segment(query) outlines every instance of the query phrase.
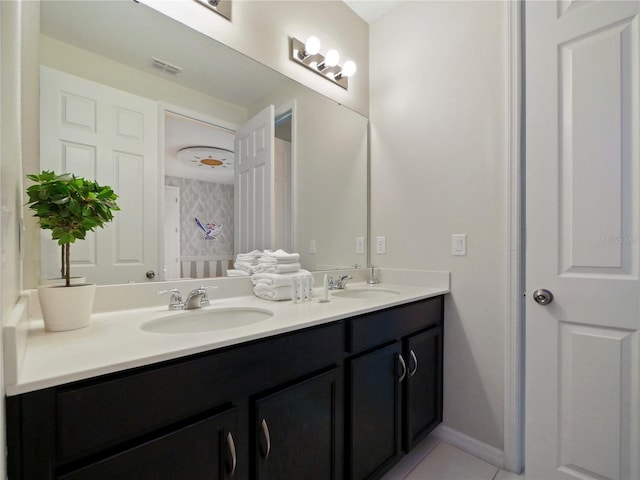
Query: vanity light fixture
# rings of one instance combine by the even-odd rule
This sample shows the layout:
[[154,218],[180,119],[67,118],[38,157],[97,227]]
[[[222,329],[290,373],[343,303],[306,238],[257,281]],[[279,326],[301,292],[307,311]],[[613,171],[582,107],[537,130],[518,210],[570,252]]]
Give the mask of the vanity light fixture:
[[327,52],[325,57],[320,52],[321,45],[320,41],[317,37],[313,36],[307,39],[304,43],[292,36],[290,44],[291,46],[290,59],[304,66],[327,79],[339,85],[344,89],[348,89],[348,78],[354,75],[356,71],[356,65],[353,61],[349,60],[344,63],[343,67],[339,67],[340,56],[337,50],[332,49]]
[[227,20],[231,20],[231,6],[232,0],[194,0],[197,2],[227,19]]

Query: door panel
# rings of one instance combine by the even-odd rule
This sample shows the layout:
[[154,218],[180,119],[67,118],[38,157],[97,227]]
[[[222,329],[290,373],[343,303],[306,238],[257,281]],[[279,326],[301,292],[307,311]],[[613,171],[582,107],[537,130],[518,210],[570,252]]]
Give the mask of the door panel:
[[[41,168],[59,173],[71,173],[111,186],[118,195],[119,211],[114,213],[114,221],[93,233],[88,233],[86,241],[76,242],[71,249],[71,275],[87,277],[87,281],[104,284],[132,281],[148,281],[144,273],[158,268],[158,179],[157,153],[158,147],[157,102],[45,67],[41,67]],[[42,231],[42,277],[59,277],[59,247],[50,237],[50,232]]]
[[398,371],[399,359],[401,353],[401,342],[396,342],[350,361],[350,374],[351,384],[350,407],[351,423],[349,468],[352,480],[364,480],[370,478],[376,478],[391,465],[395,463],[401,452],[401,393],[402,385],[399,381],[400,375]]
[[438,327],[410,337],[407,341],[407,348],[404,355],[406,359],[408,372],[407,377],[405,403],[404,440],[405,450],[409,451],[441,422],[442,418],[442,329]]
[[[640,151],[639,2],[534,2],[526,2],[526,153],[527,289],[526,312],[526,475],[535,478],[639,478],[638,460],[640,407],[638,355],[639,351],[640,303],[639,261]],[[535,302],[532,292],[541,287],[552,291],[554,300],[545,307]]]
[[235,142],[236,162],[234,166],[234,245],[235,253],[246,253],[255,249],[262,250],[272,248],[273,239],[274,205],[273,192],[274,170],[274,105],[270,106],[237,129]]
[[256,474],[253,478],[257,480],[276,480],[293,479],[316,480],[341,480],[343,467],[341,451],[343,447],[342,440],[342,369],[335,369],[257,400],[255,413],[256,423]]
[[165,199],[164,204],[165,208],[164,217],[164,280],[180,279],[180,191],[179,187],[169,186],[165,185],[164,189],[165,195]]
[[231,451],[235,449],[236,417],[235,410],[231,410],[190,425],[181,429],[68,474],[57,477],[61,480],[144,480],[148,479],[161,480],[222,480],[233,477],[234,467],[237,463],[237,458],[233,459]]

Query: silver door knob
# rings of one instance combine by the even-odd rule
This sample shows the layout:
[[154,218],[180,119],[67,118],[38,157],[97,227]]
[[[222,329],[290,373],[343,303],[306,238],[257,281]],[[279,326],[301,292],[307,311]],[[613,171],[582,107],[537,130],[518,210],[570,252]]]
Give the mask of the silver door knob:
[[533,297],[536,302],[541,305],[547,305],[553,301],[553,294],[549,290],[543,289],[538,289],[533,292]]

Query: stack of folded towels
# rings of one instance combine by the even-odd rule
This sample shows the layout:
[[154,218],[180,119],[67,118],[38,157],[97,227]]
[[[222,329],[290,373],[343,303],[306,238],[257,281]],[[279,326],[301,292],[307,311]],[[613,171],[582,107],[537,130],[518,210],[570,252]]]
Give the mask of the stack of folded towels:
[[254,266],[253,273],[291,273],[299,271],[301,267],[299,260],[300,257],[298,253],[288,253],[282,250],[277,250],[274,252],[270,250],[266,250],[257,257],[257,265]]
[[[236,276],[246,275],[250,275],[254,273],[254,267],[258,265],[259,258],[264,254],[258,250],[254,250],[254,251],[237,255],[234,264],[234,270],[230,270],[228,271],[228,276]],[[229,275],[229,272],[233,273]]]
[[301,268],[299,261],[299,254],[295,253],[288,253],[282,250],[273,251],[269,250],[265,250],[258,258],[258,263],[253,268],[253,272],[251,279],[254,286],[254,291],[255,295],[261,298],[271,300],[288,300],[292,299],[292,288],[294,279],[309,277],[313,283],[313,278],[310,272]]

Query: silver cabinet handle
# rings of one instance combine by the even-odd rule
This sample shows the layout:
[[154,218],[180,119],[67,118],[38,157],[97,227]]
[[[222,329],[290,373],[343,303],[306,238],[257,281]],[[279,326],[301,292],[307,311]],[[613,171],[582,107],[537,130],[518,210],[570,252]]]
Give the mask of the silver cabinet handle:
[[407,373],[407,369],[406,364],[401,354],[399,354],[398,357],[400,363],[402,368],[402,372],[398,381],[399,383],[403,381],[405,378]]
[[264,436],[266,444],[266,450],[264,454],[264,458],[267,459],[270,453],[271,447],[270,436],[268,427],[267,423],[265,419],[263,419],[261,423],[261,426],[262,432]]
[[409,377],[410,377],[414,376],[417,371],[418,367],[418,363],[417,358],[414,351],[412,350],[410,350],[410,355],[414,365],[414,367],[409,373]]
[[231,466],[229,476],[233,476],[235,474],[237,463],[236,450],[234,440],[231,432],[228,432],[227,439],[227,444],[231,457]]

